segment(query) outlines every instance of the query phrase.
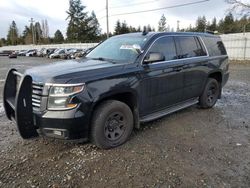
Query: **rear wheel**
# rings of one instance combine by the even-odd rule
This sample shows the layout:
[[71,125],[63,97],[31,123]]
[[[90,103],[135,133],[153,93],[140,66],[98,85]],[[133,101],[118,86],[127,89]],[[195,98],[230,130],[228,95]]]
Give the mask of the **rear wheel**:
[[116,147],[126,142],[129,137],[130,136],[133,129],[133,115],[131,110],[126,104],[119,101],[112,100],[108,100],[99,105],[95,111],[92,120],[91,137],[91,141],[96,145],[101,148],[107,149],[109,148]]
[[217,80],[213,78],[209,78],[207,82],[203,92],[199,99],[199,103],[202,108],[211,108],[216,104],[218,97],[219,99],[220,90],[220,86]]

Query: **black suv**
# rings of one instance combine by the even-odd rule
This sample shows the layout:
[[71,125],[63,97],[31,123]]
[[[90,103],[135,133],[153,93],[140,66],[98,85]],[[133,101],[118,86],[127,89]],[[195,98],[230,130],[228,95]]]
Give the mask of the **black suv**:
[[219,36],[203,33],[131,33],[112,37],[97,46],[84,59],[61,62],[29,69],[23,74],[14,69],[10,70],[7,76],[4,91],[4,104],[7,117],[16,121],[21,136],[25,139],[36,137],[40,135],[64,139],[75,139],[90,140],[100,148],[111,148],[122,144],[128,139],[133,129],[140,127],[140,123],[150,121],[198,103],[201,108],[210,108],[214,106],[217,100],[221,95],[221,90],[229,78],[228,63],[228,57],[224,46]]

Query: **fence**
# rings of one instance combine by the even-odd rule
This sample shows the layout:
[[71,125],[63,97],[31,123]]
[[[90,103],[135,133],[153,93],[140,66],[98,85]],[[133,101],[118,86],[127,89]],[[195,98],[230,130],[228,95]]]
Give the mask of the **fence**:
[[10,46],[6,46],[0,47],[0,51],[7,50],[26,50],[33,49],[50,48],[77,48],[84,49],[88,48],[93,47],[98,44],[96,43],[65,43],[63,44],[57,44],[41,45],[24,45]]
[[[221,35],[221,37],[224,43],[228,53],[230,59],[233,60],[250,60],[250,33],[238,33],[234,34],[225,34]],[[82,48],[84,49],[92,47],[98,44],[96,43],[66,43],[64,44],[60,44],[40,45],[28,45],[8,46],[0,47],[0,51],[5,50],[25,50],[31,49],[52,48]]]
[[221,35],[222,40],[227,50],[228,55],[231,60],[250,60],[250,33],[237,33],[235,34],[227,34]]

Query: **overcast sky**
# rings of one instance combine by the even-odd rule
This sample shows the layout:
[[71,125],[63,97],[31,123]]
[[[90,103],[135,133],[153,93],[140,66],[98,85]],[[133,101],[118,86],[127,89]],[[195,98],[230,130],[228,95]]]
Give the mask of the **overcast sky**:
[[[65,20],[67,16],[66,12],[69,6],[69,0],[0,0],[0,37],[6,37],[9,26],[12,20],[15,20],[21,34],[25,25],[29,25],[30,18],[33,17],[35,21],[40,21],[43,19],[47,19],[49,24],[50,36],[52,36],[57,29],[60,29],[65,36],[68,21]],[[149,24],[153,26],[157,29],[158,22],[162,14],[166,16],[168,24],[176,30],[177,20],[180,20],[180,28],[188,27],[190,24],[194,25],[197,18],[199,16],[205,15],[209,21],[211,19],[215,16],[219,19],[225,16],[228,5],[222,0],[210,0],[203,3],[188,6],[143,13],[118,16],[110,16],[110,30],[113,31],[115,23],[118,19],[126,21],[128,25],[131,25],[135,27]],[[120,13],[124,13],[172,6],[186,3],[200,1],[198,0],[185,0],[187,1],[179,0],[109,0],[109,8],[110,6],[109,14],[112,15]],[[90,13],[93,9],[95,11],[103,32],[107,31],[106,30],[105,7],[106,0],[82,0],[82,4],[86,6],[86,10]]]

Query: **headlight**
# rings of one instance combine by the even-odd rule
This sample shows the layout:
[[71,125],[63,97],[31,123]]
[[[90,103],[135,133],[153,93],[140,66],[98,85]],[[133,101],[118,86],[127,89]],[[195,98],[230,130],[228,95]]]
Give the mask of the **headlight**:
[[83,84],[54,84],[54,85],[52,84],[49,91],[48,105],[48,109],[51,110],[63,110],[75,108],[78,104],[77,103],[73,103],[72,100],[75,95],[83,91],[85,85]]

